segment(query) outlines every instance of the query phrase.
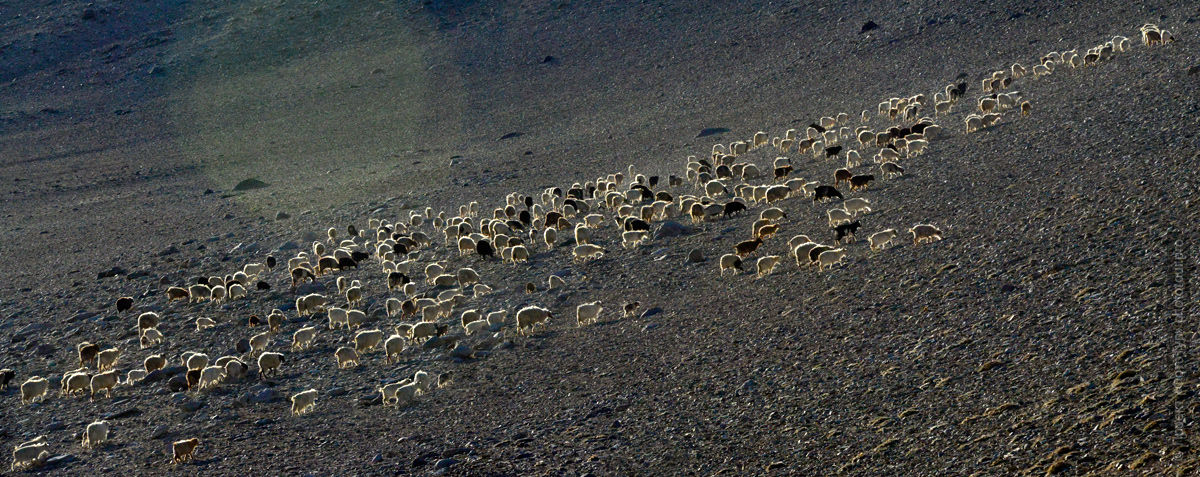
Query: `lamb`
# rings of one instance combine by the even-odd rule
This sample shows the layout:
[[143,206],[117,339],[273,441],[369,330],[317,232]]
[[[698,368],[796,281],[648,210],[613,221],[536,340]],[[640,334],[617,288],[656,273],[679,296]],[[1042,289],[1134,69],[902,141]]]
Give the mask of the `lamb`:
[[891,178],[897,176],[902,176],[904,172],[904,168],[895,163],[891,162],[886,162],[879,165],[882,175],[886,178]]
[[196,331],[201,331],[208,328],[215,327],[216,323],[213,319],[205,317],[196,317],[195,323]]
[[599,246],[592,244],[584,244],[578,245],[573,249],[574,260],[579,260],[581,259],[585,261],[601,257],[604,253],[604,249]]
[[385,360],[386,365],[394,362],[398,362],[400,353],[404,350],[406,342],[404,335],[400,334],[401,330],[397,329],[397,334],[389,336],[384,342]]
[[913,234],[913,241],[914,245],[927,241],[930,242],[937,240],[942,240],[943,236],[942,237],[943,232],[934,225],[926,224],[918,224],[909,229],[909,232]]
[[755,228],[753,232],[753,236],[763,239],[771,238],[773,236],[777,233],[779,229],[779,225],[773,224],[764,224]]
[[760,257],[756,262],[756,267],[757,273],[756,278],[762,278],[762,277],[770,274],[771,272],[781,259],[781,257],[777,255],[767,255],[769,256]]
[[518,332],[525,335],[525,331],[532,329],[537,326],[548,322],[553,316],[550,310],[535,306],[528,306],[516,312],[516,319]]
[[598,320],[603,308],[599,302],[591,302],[589,303],[584,303],[577,306],[577,322],[578,326],[584,326]]
[[329,329],[334,329],[337,327],[344,326],[349,330],[348,319],[348,312],[346,309],[335,307],[331,307],[327,310],[328,320],[328,325]]
[[867,214],[871,212],[870,203],[868,199],[864,198],[852,198],[844,201],[843,205],[846,211],[855,216],[859,213]]
[[726,270],[737,270],[744,271],[741,259],[737,254],[726,254],[721,256],[719,261],[720,273],[722,276]]
[[974,114],[970,114],[965,120],[966,128],[966,133],[974,132],[982,129],[983,125],[982,117]]
[[251,356],[258,353],[265,351],[269,344],[271,336],[271,332],[264,332],[253,336],[249,339],[250,353]]
[[111,390],[117,383],[119,379],[119,371],[113,370],[97,374],[91,377],[90,384],[90,389],[91,395],[90,400],[94,401],[97,391],[104,390],[106,397],[111,397]]
[[839,225],[835,228],[835,242],[840,244],[842,239],[848,237],[853,239],[856,232],[861,227],[861,223],[857,220],[852,222]]
[[412,402],[415,397],[421,393],[420,384],[409,378],[400,382],[388,384],[379,389],[382,396],[382,400],[385,405],[406,405]]
[[209,357],[205,354],[202,353],[186,352],[182,356],[185,367],[189,370],[200,370],[207,366],[209,362]]
[[6,368],[4,369],[0,369],[0,391],[6,390],[12,380],[15,376],[15,372],[11,369]]
[[346,299],[348,304],[353,305],[358,303],[362,301],[363,297],[363,292],[361,287],[351,287],[346,289],[345,294]]
[[371,330],[363,330],[356,333],[354,337],[355,347],[356,351],[360,353],[364,353],[377,347],[384,339],[383,331],[376,329]]
[[1031,103],[1028,101],[1023,101],[1020,105],[1020,111],[1022,115],[1029,115],[1029,114],[1031,110]]
[[118,361],[120,354],[120,350],[116,348],[110,348],[99,352],[96,356],[97,360],[97,369],[102,371],[105,370],[112,369]]
[[475,309],[467,309],[469,310],[464,310],[460,316],[460,323],[465,327],[467,323],[483,319],[483,315],[479,310]]
[[268,329],[272,332],[277,332],[281,330],[282,325],[286,319],[286,315],[284,315],[282,311],[278,309],[274,309],[268,316],[267,319]]
[[290,397],[291,404],[291,415],[300,415],[308,412],[315,407],[315,403],[318,393],[316,389],[309,389],[296,394],[295,394]]
[[622,233],[622,246],[625,248],[635,248],[647,238],[648,234],[646,231],[642,231],[628,231]]
[[845,199],[842,195],[835,187],[826,185],[821,185],[816,188],[814,195],[814,202],[822,202],[826,199],[831,200],[836,197],[838,199]]
[[827,211],[828,220],[830,227],[835,227],[843,223],[848,223],[853,220],[853,216],[845,209],[834,208]]
[[82,439],[82,447],[86,449],[94,448],[102,444],[107,440],[109,429],[108,421],[97,421],[89,424],[85,429]]
[[259,356],[258,361],[259,372],[260,378],[265,378],[268,374],[279,375],[281,365],[284,363],[284,355],[280,353],[268,352],[264,352]]
[[840,248],[836,249],[826,250],[820,253],[818,257],[819,263],[819,267],[822,271],[827,268],[831,268],[842,260],[845,255],[845,250]]
[[873,251],[885,248],[897,235],[897,231],[894,229],[885,229],[885,230],[872,234],[869,238],[870,247]]
[[148,328],[143,331],[140,340],[140,348],[145,349],[154,346],[163,342],[164,338],[163,334],[155,328]]
[[14,448],[13,455],[13,461],[10,467],[10,471],[37,468],[44,464],[51,455],[48,449],[44,436],[39,436],[32,440],[18,445]]
[[225,376],[225,368],[222,366],[217,366],[208,366],[202,369],[198,383],[198,389],[203,390],[218,387]]
[[168,298],[168,302],[179,300],[189,300],[191,296],[189,290],[180,287],[176,287],[172,286],[167,289],[166,292]]
[[173,442],[172,445],[173,456],[172,461],[173,464],[178,464],[184,462],[194,460],[194,453],[200,442],[198,438],[190,438],[192,439],[181,440]]
[[359,362],[359,356],[353,348],[347,347],[339,347],[335,352],[335,358],[338,364],[339,369],[344,369],[349,367],[358,366]]
[[86,341],[77,345],[77,349],[80,363],[80,367],[87,367],[95,364],[96,358],[100,350],[99,344],[92,344]]
[[167,361],[162,355],[151,355],[144,359],[143,366],[146,372],[150,373],[166,367]]

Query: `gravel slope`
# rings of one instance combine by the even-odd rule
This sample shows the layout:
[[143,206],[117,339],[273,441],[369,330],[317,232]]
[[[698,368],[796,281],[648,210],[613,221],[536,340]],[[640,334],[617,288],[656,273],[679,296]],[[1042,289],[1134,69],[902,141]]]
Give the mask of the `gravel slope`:
[[[1185,2],[1064,6],[1048,1],[999,6],[898,2],[841,5],[601,3],[583,5],[559,1],[504,5],[457,3],[383,5],[172,5],[153,11],[106,3],[65,2],[23,12],[2,5],[0,169],[8,279],[0,284],[1,367],[52,378],[73,367],[73,344],[86,340],[124,349],[119,369],[132,369],[148,354],[203,350],[213,357],[235,353],[234,342],[262,330],[245,328],[245,317],[281,306],[291,319],[271,346],[289,354],[282,379],[231,384],[207,393],[174,395],[159,382],[117,388],[112,399],[59,398],[22,406],[16,388],[0,393],[0,448],[45,433],[58,460],[46,468],[60,473],[167,471],[170,440],[202,438],[197,464],[175,472],[359,474],[741,474],[954,475],[1195,473],[1200,370],[1194,236],[1199,64],[1193,31],[1200,12]],[[490,209],[511,191],[530,193],[624,169],[682,175],[686,157],[764,130],[776,135],[834,112],[856,113],[887,97],[932,92],[961,76],[977,98],[979,78],[1016,60],[1028,66],[1047,51],[1089,47],[1118,34],[1132,37],[1145,21],[1169,27],[1180,40],[1165,47],[1142,47],[1095,67],[1017,83],[1034,113],[964,136],[961,104],[927,154],[905,161],[906,177],[873,184],[865,232],[929,221],[944,227],[947,240],[916,247],[902,235],[894,248],[871,254],[859,239],[842,265],[820,274],[785,260],[770,277],[718,276],[716,259],[746,237],[757,212],[694,226],[693,232],[624,250],[610,223],[599,238],[609,253],[595,263],[571,263],[567,241],[518,267],[440,252],[453,267],[473,266],[496,291],[466,306],[489,310],[542,303],[558,317],[536,335],[498,340],[476,359],[455,361],[444,349],[410,349],[398,365],[385,365],[377,352],[353,370],[336,370],[331,355],[348,333],[324,330],[311,351],[287,352],[289,333],[311,322],[296,317],[283,270],[269,276],[274,289],[222,306],[165,304],[161,285],[230,271],[292,242],[303,245],[328,226],[365,225],[367,217],[397,218],[428,205],[449,211],[474,199]],[[399,411],[373,402],[377,387],[420,370],[452,373],[453,381]],[[824,207],[789,198],[781,233],[759,253],[785,254],[785,239],[800,232],[829,243]],[[119,295],[135,295],[139,309],[162,310],[167,344],[139,351],[133,314],[117,314],[111,303]],[[76,436],[87,423],[107,415],[115,428],[110,446],[83,451]],[[373,314],[389,295],[374,263],[344,275],[365,281]],[[313,414],[288,417],[286,395],[312,387],[322,392]],[[601,323],[578,329],[572,315],[576,304],[598,300],[607,307]],[[798,176],[829,182],[836,164],[795,156]],[[662,312],[624,319],[615,310],[631,299]],[[190,322],[199,315],[219,320],[218,327],[198,334]],[[258,176],[270,186],[241,193],[234,183]],[[550,273],[566,275],[567,289],[544,290]],[[760,149],[748,158],[766,168],[776,154]],[[707,127],[729,128],[729,133],[696,138]],[[705,263],[687,263],[690,250],[701,250]],[[255,101],[226,108],[221,98]],[[882,28],[858,33],[868,19]]]

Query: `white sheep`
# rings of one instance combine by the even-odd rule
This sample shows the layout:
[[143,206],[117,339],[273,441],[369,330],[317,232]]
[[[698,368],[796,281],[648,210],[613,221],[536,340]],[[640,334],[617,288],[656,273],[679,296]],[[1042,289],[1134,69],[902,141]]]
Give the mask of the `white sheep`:
[[150,328],[156,328],[161,320],[159,314],[151,311],[152,312],[145,312],[139,315],[137,320],[139,333],[140,332]]
[[13,461],[9,470],[14,472],[18,470],[37,468],[44,464],[51,455],[43,435],[33,440],[19,445],[14,448],[13,455]]
[[766,189],[765,200],[768,203],[773,203],[788,198],[791,194],[791,189],[785,185],[772,185]]
[[508,258],[514,265],[520,262],[527,262],[530,256],[530,252],[526,246],[522,245],[519,245],[505,249],[512,256]]
[[345,296],[348,304],[354,305],[362,301],[363,297],[363,291],[361,287],[357,287],[351,286],[345,290]]
[[142,333],[140,340],[140,348],[145,349],[154,346],[163,342],[164,338],[163,334],[156,328],[147,328]]
[[228,294],[230,299],[239,299],[244,298],[248,295],[246,288],[242,285],[238,283],[233,283],[228,288]]
[[61,387],[60,396],[70,396],[78,392],[82,394],[87,392],[89,388],[91,376],[85,372],[75,372],[64,375],[61,381]]
[[457,273],[457,279],[459,286],[464,287],[480,282],[480,276],[478,272],[471,268],[460,268]]
[[819,267],[822,271],[827,268],[831,268],[842,260],[845,255],[845,250],[840,248],[829,250],[821,252],[818,256]]
[[249,339],[250,353],[251,356],[261,352],[264,352],[269,345],[271,336],[271,332],[264,332],[253,336]]
[[328,325],[329,329],[334,329],[338,327],[346,326],[348,330],[348,313],[346,309],[335,307],[331,307],[327,309],[328,321]]
[[888,229],[874,233],[869,237],[869,241],[871,250],[876,250],[884,248],[897,236],[897,231],[894,229]]
[[502,327],[505,323],[508,311],[506,310],[501,310],[488,313],[486,318],[489,328],[493,328]]
[[213,286],[210,290],[211,295],[211,304],[220,304],[226,301],[227,290],[223,285]]
[[235,358],[223,364],[225,380],[232,381],[239,381],[247,376],[249,367],[244,362]]
[[921,155],[924,152],[928,145],[928,141],[924,139],[917,139],[908,141],[907,148],[907,155],[909,158]]
[[425,267],[424,271],[426,278],[426,284],[433,284],[434,280],[439,276],[444,273],[444,267],[437,263],[431,263]]
[[622,233],[622,246],[625,248],[635,248],[648,238],[648,231],[627,231]]
[[[476,242],[470,236],[458,237],[457,242],[459,254],[461,256],[467,255],[476,251]],[[451,227],[454,229],[457,231],[457,227]]]
[[927,241],[930,242],[937,240],[942,240],[943,236],[942,237],[943,232],[934,225],[926,224],[918,224],[909,229],[909,231],[913,236],[913,241],[914,245]]
[[181,357],[185,366],[189,370],[200,370],[207,366],[209,362],[209,358],[205,353],[185,352]]
[[853,221],[853,217],[847,210],[839,208],[835,208],[827,211],[829,226],[834,227],[843,223],[849,223]]
[[81,446],[86,449],[94,448],[101,445],[107,440],[109,431],[109,424],[105,421],[96,421],[87,425],[83,434]]
[[406,342],[405,335],[401,335],[399,330],[397,330],[397,334],[391,335],[384,341],[385,363],[390,364],[394,361],[398,363],[400,353],[404,350]]
[[518,332],[524,335],[526,331],[534,328],[539,325],[547,323],[553,316],[550,310],[535,306],[528,306],[516,312],[516,320]]
[[140,369],[134,369],[127,372],[125,380],[123,384],[131,386],[141,381],[145,378],[148,373],[144,370]]
[[206,317],[197,317],[195,321],[196,330],[201,331],[208,328],[215,327],[216,323],[213,319]]
[[577,323],[580,327],[594,322],[598,320],[603,308],[599,302],[592,302],[588,303],[584,303],[577,306]]
[[781,259],[781,257],[777,255],[767,255],[759,258],[756,262],[756,272],[757,270],[756,278],[761,278],[771,273],[771,272]]
[[300,415],[308,412],[315,407],[315,403],[318,393],[316,389],[309,389],[296,394],[295,394],[290,397],[291,404],[291,415]]
[[382,331],[378,329],[373,329],[369,330],[363,330],[356,333],[354,339],[356,352],[363,353],[369,351],[377,347],[384,340],[384,335]]
[[388,317],[394,317],[402,312],[402,308],[403,302],[397,298],[393,297],[389,298],[385,301],[385,310]]
[[335,352],[335,358],[338,364],[339,369],[356,366],[359,364],[359,357],[357,353],[353,348],[347,347],[339,347]]
[[965,119],[966,129],[966,133],[974,132],[980,130],[983,126],[983,119],[980,115],[972,114]]
[[259,372],[260,378],[265,378],[268,374],[272,374],[278,376],[281,366],[284,362],[284,355],[280,353],[270,352],[264,352],[259,356],[258,361]]
[[425,321],[414,325],[411,331],[410,340],[416,341],[421,340],[426,340],[438,334],[438,325],[434,322],[429,322]]
[[97,370],[105,370],[112,369],[116,364],[121,353],[119,349],[115,348],[111,348],[100,351],[97,355]]
[[144,359],[143,364],[144,369],[148,373],[164,368],[168,361],[161,355],[151,355]]
[[198,383],[198,389],[203,390],[218,387],[225,376],[225,368],[222,366],[217,366],[208,366],[202,369]]
[[586,261],[598,258],[604,255],[604,250],[602,247],[592,244],[582,244],[576,246],[573,251],[574,260],[582,260]]
[[398,383],[392,383],[379,389],[383,397],[384,404],[390,404],[398,406],[406,405],[412,402],[421,392],[421,384],[412,379],[407,379]]
[[860,197],[846,199],[843,204],[845,210],[854,216],[857,216],[860,212],[865,215],[871,212],[870,203],[868,199]]
[[111,390],[117,383],[119,379],[119,371],[113,370],[97,374],[91,377],[90,384],[90,389],[91,395],[90,400],[95,400],[95,396],[99,390],[105,391],[106,397],[111,397]]
[[201,302],[210,298],[211,296],[211,290],[207,285],[199,284],[195,284],[188,287],[189,298],[189,302]]

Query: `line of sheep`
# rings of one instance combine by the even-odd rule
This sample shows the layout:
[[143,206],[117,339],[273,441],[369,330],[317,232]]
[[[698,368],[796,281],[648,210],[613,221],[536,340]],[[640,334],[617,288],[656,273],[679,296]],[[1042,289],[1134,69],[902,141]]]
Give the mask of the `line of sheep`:
[[[823,245],[800,233],[787,241],[787,249],[799,267],[814,265],[821,271],[835,266],[847,255],[844,246],[861,228],[860,218],[874,211],[868,197],[845,197],[837,187],[847,185],[851,192],[867,192],[876,176],[853,171],[864,166],[863,155],[872,147],[877,149],[872,157],[884,180],[905,174],[900,162],[921,156],[943,129],[924,113],[927,98],[920,94],[881,102],[876,115],[894,123],[875,131],[867,126],[873,115],[863,110],[862,125],[851,131],[847,112],[821,118],[806,128],[803,139],[795,128],[776,138],[759,131],[748,141],[714,145],[708,158],[689,156],[683,177],[668,175],[664,185],[658,176],[639,174],[633,167],[564,188],[550,187],[531,197],[514,191],[487,218],[476,201],[460,206],[456,216],[426,208],[395,222],[371,217],[365,227],[327,228],[325,238],[287,260],[285,278],[296,293],[294,320],[275,308],[262,319],[253,313],[244,320],[248,329],[265,325],[266,331],[250,334],[246,356],[220,356],[210,365],[208,355],[194,350],[180,353],[184,389],[200,392],[243,381],[251,374],[248,361],[257,364],[259,379],[280,378],[286,355],[270,349],[274,338],[290,324],[325,314],[331,341],[338,344],[329,363],[338,370],[358,366],[364,354],[381,351],[385,366],[401,362],[401,354],[434,341],[448,350],[468,337],[483,336],[483,340],[505,339],[511,330],[522,336],[550,323],[555,312],[537,305],[518,306],[510,323],[508,309],[489,311],[467,307],[494,292],[474,267],[450,267],[450,261],[495,260],[514,266],[554,257],[561,245],[570,244],[571,259],[584,262],[604,257],[610,247],[637,248],[655,239],[652,224],[685,215],[696,225],[734,216],[763,204],[750,236],[719,259],[720,272],[743,269],[742,261],[779,233],[788,213],[781,207],[790,198],[811,198],[814,204],[841,200],[841,207],[827,210],[825,216],[834,236],[834,245]],[[1080,69],[1130,50],[1130,41],[1120,35],[1080,56],[1073,50],[1045,55],[1030,72],[1019,64],[983,79],[977,113],[965,118],[968,134],[996,123],[1006,112],[1030,113],[1031,105],[1018,91],[1006,91],[1024,76],[1043,77],[1063,63]],[[117,384],[132,385],[168,367],[168,357],[152,353],[120,380],[121,349],[85,342],[78,343],[79,368],[64,373],[58,382],[63,398],[81,394],[110,396]],[[249,263],[230,274],[197,278],[194,283],[166,288],[167,303],[190,310],[246,298],[251,290],[268,291],[279,264],[273,255],[261,262]],[[769,147],[781,154],[810,154],[826,162],[845,160],[834,172],[832,185],[791,176],[801,166],[784,155],[773,160],[771,177],[747,159],[752,151]],[[450,374],[421,371],[378,387],[381,403],[401,407],[450,382]],[[361,307],[372,294],[363,283],[341,274],[372,262],[386,282],[384,317],[398,319],[387,334],[382,327],[364,328],[375,320]],[[11,470],[39,467],[50,456],[44,436],[16,445]],[[168,338],[158,329],[164,315],[151,311],[138,314],[136,323],[141,350],[163,347]],[[950,114],[969,88],[960,82],[933,94],[934,117]],[[291,333],[289,353],[307,356],[318,339],[321,327],[302,324]],[[49,393],[51,380],[33,375],[20,385],[21,403],[42,402]],[[320,391],[309,387],[290,396],[290,414],[303,415],[313,411]],[[104,444],[111,429],[106,421],[95,421],[86,427],[81,444],[88,449]],[[598,322],[605,308],[600,301],[576,305],[576,326]],[[943,239],[943,232],[932,224],[917,224],[908,229],[915,244]],[[1149,24],[1141,28],[1143,45],[1154,46],[1173,42],[1171,33]],[[304,285],[333,275],[338,297],[300,292]],[[193,438],[174,442],[172,463],[190,461],[200,440]],[[871,251],[884,250],[900,233],[893,227],[873,232],[868,239]],[[754,263],[758,278],[771,273],[783,257],[765,254]],[[222,323],[212,317],[196,316],[195,331],[202,334]],[[116,300],[117,313],[132,311],[137,303],[132,296]],[[550,275],[546,283],[549,290],[570,286],[560,275]],[[17,374],[11,369],[0,370],[0,389],[6,388]],[[619,308],[625,317],[634,314],[640,304],[632,301]],[[691,185],[698,193],[686,194],[676,189]],[[524,285],[527,294],[539,290],[533,282]]]

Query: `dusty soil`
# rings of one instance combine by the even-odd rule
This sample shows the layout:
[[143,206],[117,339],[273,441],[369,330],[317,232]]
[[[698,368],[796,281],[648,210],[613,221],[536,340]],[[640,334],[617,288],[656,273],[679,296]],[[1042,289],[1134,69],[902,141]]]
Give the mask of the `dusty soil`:
[[[0,448],[45,434],[55,458],[41,470],[67,474],[144,473],[371,475],[679,474],[922,475],[1191,475],[1197,472],[1200,363],[1195,196],[1200,104],[1199,10],[1189,2],[1016,3],[1006,6],[928,2],[851,2],[832,7],[765,2],[597,3],[346,2],[138,3],[100,1],[0,6],[0,241],[8,278],[0,282],[0,367],[14,369],[14,385],[0,394]],[[465,337],[477,356],[463,360],[436,346],[413,346],[396,365],[371,352],[357,369],[338,370],[331,355],[352,336],[299,315],[282,266],[265,278],[273,288],[224,305],[167,303],[163,290],[275,255],[283,261],[331,228],[366,227],[368,218],[401,219],[427,206],[453,215],[461,204],[479,200],[487,217],[509,192],[534,194],[624,170],[683,175],[687,155],[706,156],[713,143],[747,139],[759,129],[777,135],[832,113],[871,110],[886,97],[933,93],[959,78],[970,85],[966,103],[980,96],[979,79],[1016,61],[1030,67],[1046,52],[1095,46],[1117,34],[1136,41],[1132,50],[1094,67],[1016,81],[1034,111],[967,136],[961,125],[971,105],[960,103],[923,156],[904,160],[905,177],[878,181],[865,193],[873,208],[843,263],[821,274],[786,258],[770,276],[718,274],[717,258],[749,235],[761,205],[740,216],[692,225],[689,233],[625,250],[611,221],[597,235],[607,255],[589,263],[571,262],[569,237],[519,267],[431,247],[419,259],[475,268],[495,291],[462,307],[489,311],[540,304],[556,313],[550,325],[529,336]],[[123,350],[118,370],[136,369],[149,354],[238,354],[234,343],[262,331],[244,321],[274,308],[290,317],[270,347],[288,356],[280,378],[229,383],[214,391],[172,393],[162,380],[115,388],[112,398],[58,397],[56,380],[76,365],[74,346],[84,340]],[[757,255],[786,253],[785,241],[796,233],[831,243],[823,206],[797,197],[778,204],[789,216]],[[336,297],[335,276],[363,280],[372,327],[389,330],[399,319],[379,316],[389,292],[377,261],[304,287]],[[450,373],[453,379],[400,410],[378,404],[376,388],[417,372]],[[886,251],[869,252],[865,235],[924,222],[942,226],[946,240],[915,246],[904,234]],[[138,349],[135,312],[117,313],[112,303],[120,295],[136,296],[136,309],[160,311],[165,344]],[[792,153],[798,176],[829,183],[838,164]],[[99,449],[81,449],[78,433],[98,418],[112,423],[111,441]],[[50,378],[53,391],[44,402],[22,405],[18,385],[32,375]],[[1148,21],[1170,29],[1179,41],[1155,48],[1137,44],[1137,28]],[[196,463],[171,470],[170,441],[200,437]],[[290,417],[287,396],[312,387],[321,393],[313,413]],[[290,334],[308,324],[323,327],[313,349],[290,352]],[[600,323],[576,327],[574,306],[594,300],[605,305]],[[746,156],[765,170],[777,154],[766,147]],[[639,300],[647,316],[621,317],[620,305]],[[233,186],[251,177],[268,186],[239,192]],[[565,276],[567,288],[546,290],[549,274]],[[197,333],[197,316],[214,318],[219,326]],[[664,189],[675,195],[700,193],[687,185]],[[730,131],[697,138],[705,127]]]

